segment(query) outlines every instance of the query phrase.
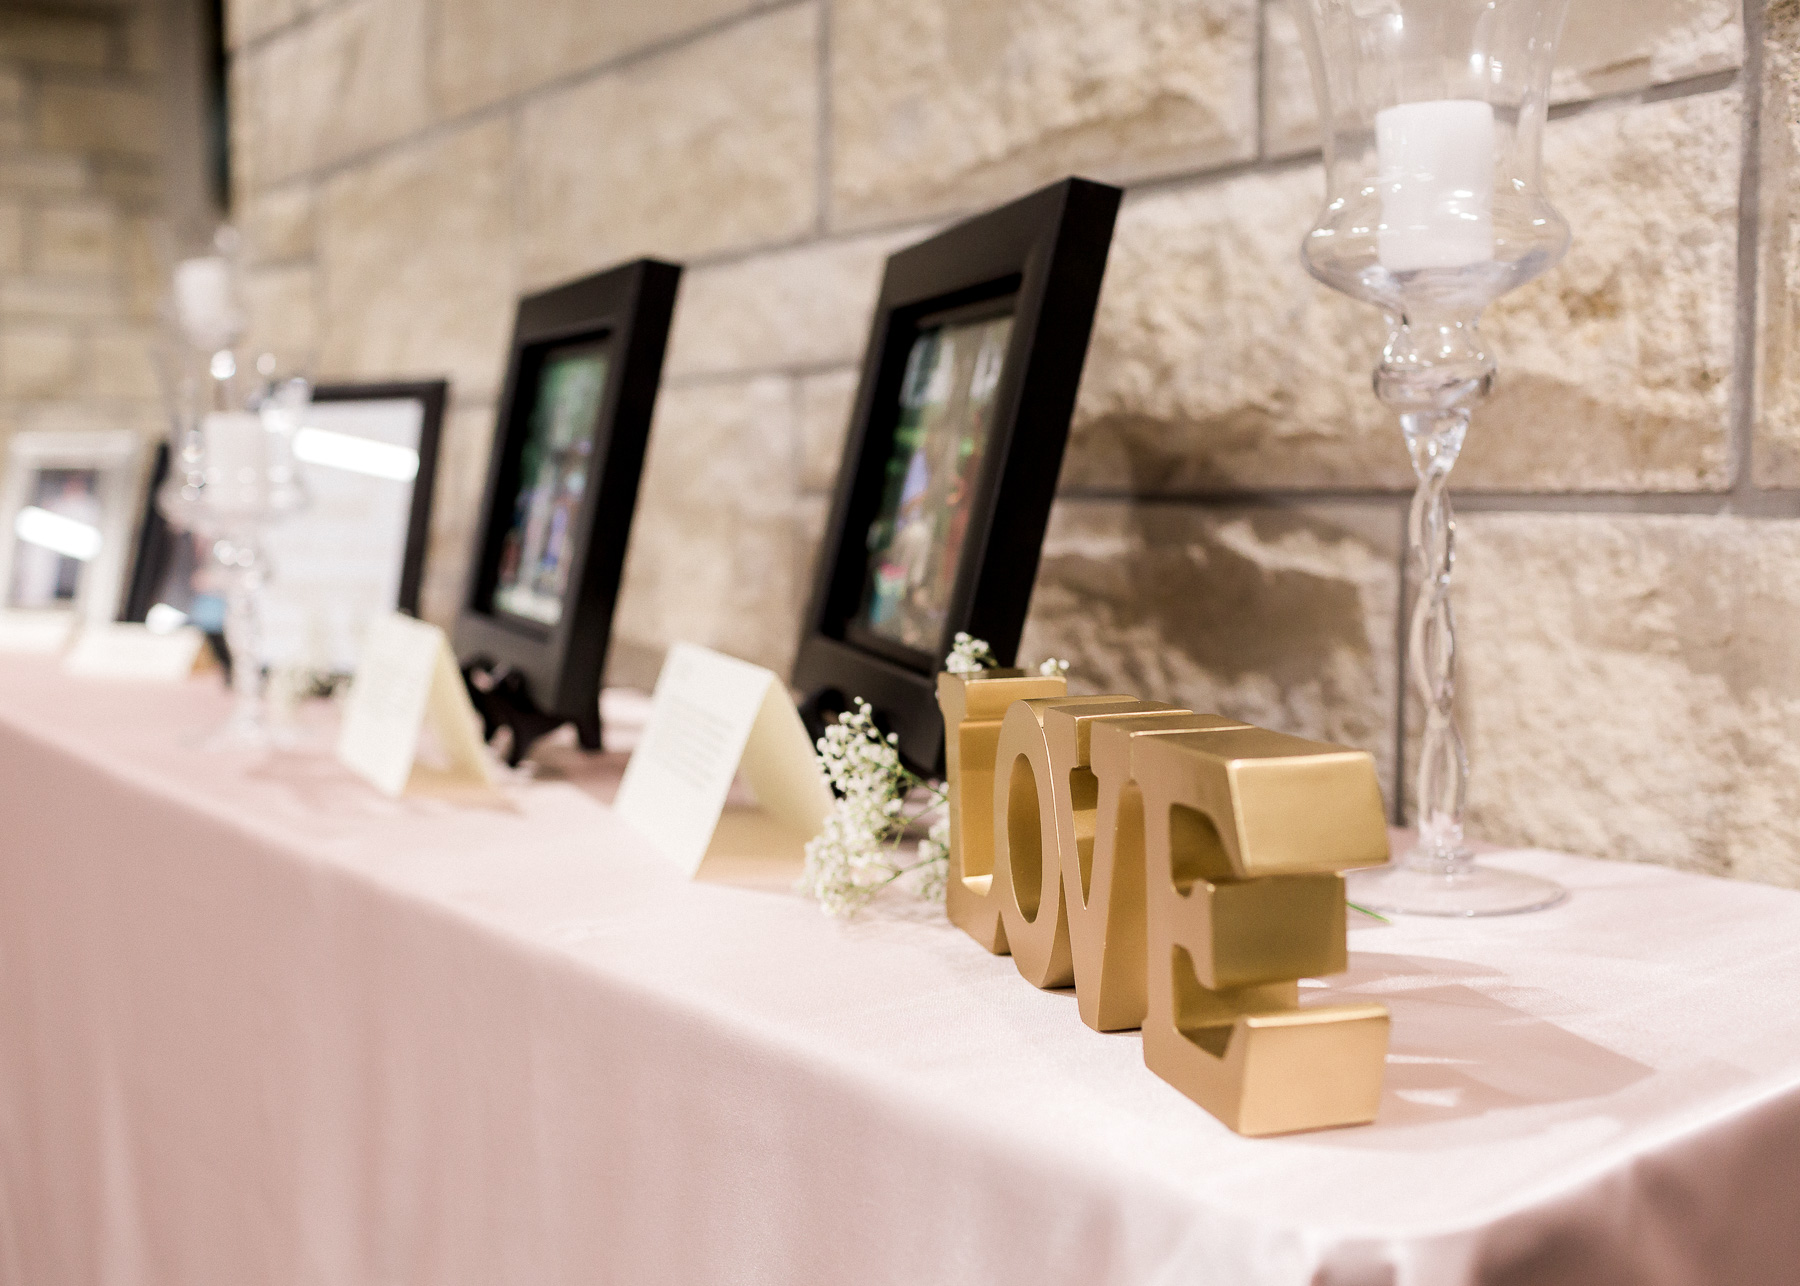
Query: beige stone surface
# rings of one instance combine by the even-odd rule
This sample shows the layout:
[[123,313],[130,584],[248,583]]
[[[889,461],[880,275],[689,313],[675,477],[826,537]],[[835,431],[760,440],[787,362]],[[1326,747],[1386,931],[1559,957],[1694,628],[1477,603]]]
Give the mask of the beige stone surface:
[[785,674],[791,667],[805,587],[798,557],[792,455],[797,431],[792,380],[768,376],[664,389],[658,402],[615,626],[615,640],[626,648],[621,660],[659,655],[671,642],[682,640],[714,647]]
[[248,262],[271,263],[305,258],[313,254],[315,247],[315,197],[312,185],[297,184],[259,194],[246,201],[237,217],[237,224],[243,236],[244,253]]
[[19,203],[12,201],[0,201],[0,272],[19,272],[24,266],[24,209]]
[[46,399],[64,396],[72,391],[76,374],[80,340],[70,327],[38,323],[29,325],[13,322],[0,329],[0,394],[16,399]]
[[1647,105],[1597,108],[1554,124],[1546,136],[1545,163],[1548,191],[1573,228],[1574,243],[1564,263],[1540,280],[1500,300],[1484,327],[1500,362],[1500,386],[1479,415],[1457,475],[1462,486],[1584,490],[1724,489],[1730,482],[1729,422],[1737,289],[1737,238],[1741,94],[1734,89]]
[[1800,184],[1800,0],[1778,0],[1767,7],[1761,132],[1761,162],[1756,414],[1754,477],[1759,486],[1800,486],[1800,209],[1795,188]]
[[1255,174],[1127,198],[1117,226],[1063,475],[1065,487],[1123,489],[1139,492],[1272,486],[1407,485],[1411,475],[1395,426],[1368,388],[1384,335],[1379,314],[1314,284],[1298,263],[1298,244],[1322,201],[1323,182],[1316,168],[1272,174]]
[[861,360],[888,255],[928,235],[928,228],[915,229],[813,243],[796,249],[766,252],[723,263],[692,267],[684,274],[671,331],[666,373],[671,377],[838,365]]
[[96,398],[160,404],[161,389],[153,359],[153,345],[158,341],[154,330],[146,327],[110,326],[96,329],[89,337],[84,382],[85,393]]
[[80,157],[42,153],[19,153],[10,155],[0,155],[0,191],[55,193],[79,191],[89,183],[90,167]]
[[632,52],[691,32],[756,7],[755,0],[662,0],[658,3],[570,3],[566,0],[440,0],[437,22],[438,38],[432,69],[433,89],[447,112],[465,111],[532,88],[573,72],[602,65]]
[[42,273],[87,276],[108,276],[118,270],[117,217],[108,205],[99,203],[55,204],[38,207],[33,213],[31,224],[32,268]]
[[1019,657],[1028,664],[1053,656],[1070,660],[1072,691],[1128,693],[1238,717],[1268,728],[1364,748],[1375,756],[1390,798],[1393,773],[1400,519],[1397,505],[1318,505],[1290,508],[1200,508],[1063,500],[1054,511]]
[[799,382],[800,450],[799,475],[801,490],[825,494],[833,489],[838,477],[860,376],[859,367],[817,373],[804,378]]
[[507,180],[508,128],[504,121],[489,121],[391,153],[339,175],[323,188],[318,215],[324,330],[321,372],[332,376],[381,378],[450,376],[457,396],[476,403],[494,397],[501,377],[516,297],[511,261],[511,188]]
[[85,152],[114,152],[137,157],[156,157],[162,146],[160,101],[154,93],[110,84],[62,83],[52,81],[40,86],[37,111],[41,141],[46,148]]
[[154,316],[161,304],[167,288],[165,283],[171,239],[165,220],[158,216],[141,214],[124,216],[120,222],[120,234],[124,297],[126,312],[134,318],[145,319]]
[[110,25],[102,14],[62,13],[9,5],[0,9],[0,59],[88,69],[105,67],[110,56],[111,40]]
[[[1558,49],[1552,89],[1553,102],[1564,103],[1649,88],[1693,77],[1736,69],[1743,64],[1744,33],[1739,7],[1728,0],[1582,0],[1570,4]],[[1263,97],[1266,156],[1285,156],[1319,149],[1317,115],[1297,23],[1298,0],[1268,0],[1265,51],[1267,68]]]
[[234,123],[241,123],[248,189],[254,191],[368,151],[421,129],[431,118],[426,72],[427,0],[358,0],[324,11],[277,39],[251,49],[237,60],[233,85],[243,102],[234,111]]
[[538,286],[645,253],[684,261],[695,256],[797,237],[814,226],[818,156],[817,21],[810,5],[785,8],[526,105],[520,128],[521,213],[520,250],[525,280]]
[[60,318],[109,317],[119,313],[119,294],[110,282],[21,277],[0,282],[0,315],[10,319],[15,316]]
[[249,270],[242,277],[242,292],[251,323],[244,340],[244,349],[253,355],[272,352],[282,370],[315,370],[322,342],[318,298],[318,274],[311,265],[302,264]]
[[20,112],[24,104],[26,91],[24,77],[17,71],[6,69],[0,69],[0,114],[14,115]]
[[857,226],[980,207],[1074,172],[1115,180],[1184,171],[1252,157],[1256,150],[1257,17],[1255,0],[1161,0],[927,0],[900,6],[881,0],[831,0],[832,225]]
[[1800,603],[1800,523],[1711,517],[1490,515],[1466,516],[1459,535],[1458,606],[1462,650],[1461,705],[1472,761],[1469,830],[1475,837],[1507,844],[1532,844],[1800,886]]
[[[1483,326],[1500,366],[1499,392],[1479,410],[1456,481],[1467,487],[1600,490],[1701,489],[1725,485],[1729,474],[1728,418],[1736,284],[1737,92],[1726,91],[1663,102],[1599,108],[1553,125],[1546,147],[1547,182],[1574,229],[1575,244],[1563,265],[1496,304]],[[1159,190],[1129,199],[1122,209],[1080,397],[1064,485],[1142,491],[1283,487],[1410,486],[1410,472],[1395,423],[1368,388],[1386,331],[1378,312],[1313,284],[1298,263],[1298,242],[1324,199],[1320,170],[1312,166]]]

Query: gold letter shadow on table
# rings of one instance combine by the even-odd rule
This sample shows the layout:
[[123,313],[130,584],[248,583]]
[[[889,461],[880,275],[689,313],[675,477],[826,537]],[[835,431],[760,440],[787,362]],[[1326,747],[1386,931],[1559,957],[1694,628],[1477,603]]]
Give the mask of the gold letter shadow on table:
[[1376,1116],[1390,1020],[1380,1004],[1299,1007],[1297,979],[1346,969],[1344,870],[1387,860],[1386,830],[1372,758],[1361,752],[1250,727],[1133,738],[1130,770],[1141,794],[1145,824],[1147,972],[1144,1054],[1147,1066],[1240,1134],[1259,1135],[1368,1122]]

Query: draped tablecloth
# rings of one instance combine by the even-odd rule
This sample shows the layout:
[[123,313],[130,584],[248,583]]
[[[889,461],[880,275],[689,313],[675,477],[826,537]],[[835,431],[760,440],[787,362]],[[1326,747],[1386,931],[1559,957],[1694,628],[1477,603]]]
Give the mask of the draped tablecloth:
[[1367,1127],[1255,1140],[1236,1137],[1144,1068],[1136,1034],[1095,1034],[1079,1023],[1072,994],[1039,992],[928,909],[896,897],[843,924],[793,894],[685,881],[601,802],[616,754],[585,776],[513,784],[504,808],[382,798],[317,752],[255,761],[198,748],[226,708],[217,688],[70,680],[42,661],[0,660],[0,1281],[10,1286],[456,1286],[729,1283],[930,1286],[1525,1284],[1742,1286],[1800,1282],[1800,893],[1643,866],[1524,851],[1497,860],[1564,881],[1573,897],[1548,913],[1480,921],[1363,922],[1351,932],[1352,972],[1312,988],[1319,1000],[1372,997],[1392,1008],[1392,1044],[1379,1120]]

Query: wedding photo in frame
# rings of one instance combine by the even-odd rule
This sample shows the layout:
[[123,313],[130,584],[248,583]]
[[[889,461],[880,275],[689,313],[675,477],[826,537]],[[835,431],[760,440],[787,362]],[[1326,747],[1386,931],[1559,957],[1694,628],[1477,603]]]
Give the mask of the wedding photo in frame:
[[129,558],[142,455],[138,435],[122,430],[31,431],[14,434],[8,445],[4,481],[0,485],[0,611],[8,615],[57,616],[89,624],[111,621],[118,608]]
[[986,639],[1002,665],[1012,665],[1026,616],[1121,194],[1110,186],[1072,177],[897,252],[887,263],[793,678],[814,731],[858,696],[869,701],[910,767],[936,772],[944,749],[935,678],[958,631]]
[[[265,539],[274,573],[265,595],[264,630],[268,662],[323,677],[353,673],[362,638],[372,620],[395,609],[417,616],[448,385],[444,380],[317,385],[293,446],[309,502],[300,512],[270,528]],[[167,470],[167,446],[160,447],[140,525],[132,581],[120,618],[161,627],[191,622],[221,645],[223,604],[200,539],[171,529],[156,508],[155,497]]]
[[526,297],[518,307],[471,568],[453,642],[489,737],[505,726],[512,733],[508,759],[516,763],[534,739],[567,721],[574,724],[583,749],[600,748],[599,691],[680,271],[678,266],[645,258]]

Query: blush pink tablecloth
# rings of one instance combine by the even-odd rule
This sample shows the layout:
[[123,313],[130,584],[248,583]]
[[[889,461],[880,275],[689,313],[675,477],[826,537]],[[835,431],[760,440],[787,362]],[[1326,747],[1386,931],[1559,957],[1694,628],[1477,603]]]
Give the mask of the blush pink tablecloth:
[[1550,913],[1481,922],[1410,921],[1352,932],[1353,971],[1314,994],[1375,996],[1393,1009],[1393,1045],[1380,1121],[1369,1127],[1265,1140],[1238,1139],[1143,1068],[1135,1034],[1096,1035],[1079,1024],[1071,995],[1036,991],[933,914],[899,901],[842,925],[792,895],[684,882],[577,781],[524,783],[505,810],[385,800],[318,755],[256,764],[196,748],[225,709],[216,690],[70,680],[40,661],[0,660],[0,1281],[12,1286],[456,1286],[729,1283],[1039,1286],[1129,1284],[1736,1286],[1800,1282],[1800,893],[1534,851],[1501,859],[1567,882],[1574,897]]

